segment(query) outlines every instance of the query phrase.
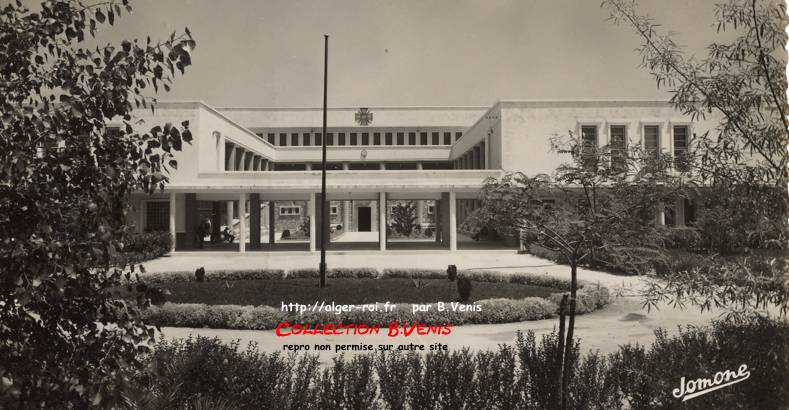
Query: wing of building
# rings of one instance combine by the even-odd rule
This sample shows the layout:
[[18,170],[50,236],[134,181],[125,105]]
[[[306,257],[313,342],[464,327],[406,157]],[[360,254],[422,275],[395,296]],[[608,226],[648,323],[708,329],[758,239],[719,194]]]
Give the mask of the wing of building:
[[[714,121],[692,122],[664,101],[546,101],[506,100],[489,107],[361,107],[328,109],[327,134],[322,136],[322,111],[318,108],[216,108],[202,102],[161,102],[154,112],[141,110],[138,116],[146,124],[180,123],[188,120],[195,140],[175,155],[178,163],[163,194],[134,194],[131,221],[140,231],[167,230],[176,238],[175,250],[214,248],[240,251],[290,249],[314,250],[321,244],[314,234],[320,223],[321,145],[325,137],[327,146],[327,215],[331,229],[331,246],[337,249],[364,249],[457,248],[512,245],[504,240],[491,245],[465,224],[479,203],[478,194],[484,180],[514,170],[530,175],[549,173],[568,159],[550,151],[550,136],[572,133],[596,140],[601,147],[615,140],[682,155],[692,135],[715,128]],[[682,225],[687,211],[679,204],[671,222]]]

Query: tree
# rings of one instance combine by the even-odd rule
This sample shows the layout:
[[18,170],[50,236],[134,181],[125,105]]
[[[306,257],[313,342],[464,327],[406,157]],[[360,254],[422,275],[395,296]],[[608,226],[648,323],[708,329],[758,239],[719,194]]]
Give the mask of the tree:
[[[86,38],[132,9],[126,0],[115,0],[86,5],[80,1],[51,0],[31,11],[19,1],[0,8],[0,153],[0,270],[0,408],[79,408],[117,404],[129,379],[128,370],[140,366],[139,355],[148,351],[155,332],[139,319],[137,308],[148,303],[143,293],[133,302],[114,297],[113,290],[125,284],[134,290],[132,276],[143,267],[111,266],[111,258],[123,247],[122,236],[129,229],[125,221],[129,193],[137,190],[151,192],[165,185],[168,170],[177,166],[171,154],[192,138],[187,123],[156,125],[147,132],[138,132],[132,110],[153,106],[155,99],[146,92],[169,89],[174,76],[191,64],[191,52],[196,45],[188,31],[160,42],[132,40],[88,48]],[[113,119],[123,122],[119,130],[108,130],[107,123]]]
[[[715,20],[718,32],[728,32],[727,43],[714,42],[707,47],[709,55],[703,59],[690,56],[651,18],[638,12],[634,2],[623,0],[604,0],[602,4],[611,14],[610,18],[614,23],[631,27],[643,42],[637,51],[642,56],[642,66],[654,76],[658,87],[666,87],[673,93],[670,102],[675,108],[695,118],[701,118],[714,113],[721,116],[721,122],[714,132],[695,136],[687,160],[689,179],[707,211],[696,225],[706,239],[708,251],[717,252],[742,252],[754,248],[785,249],[789,235],[787,194],[787,146],[789,142],[789,103],[786,98],[787,82],[785,71],[787,56],[783,48],[787,41],[786,26],[788,21],[784,2],[755,0],[732,0],[715,6]],[[655,281],[644,292],[646,303],[652,307],[663,301],[678,304],[689,301],[703,310],[715,306],[751,311],[777,305],[784,314],[788,310],[789,290],[785,259],[755,255],[747,260],[741,258],[733,262],[713,257],[693,269],[673,273],[663,280]]]
[[[558,383],[555,398],[562,408],[566,408],[568,387],[572,381],[573,346],[578,280],[578,267],[589,263],[627,267],[637,273],[646,273],[652,266],[653,259],[660,257],[663,246],[663,232],[655,226],[656,205],[673,201],[677,198],[678,177],[666,172],[671,159],[664,155],[642,152],[639,148],[619,149],[590,147],[571,133],[569,138],[553,138],[552,143],[553,151],[570,155],[571,161],[558,167],[553,175],[527,176],[521,173],[507,174],[499,179],[487,179],[482,191],[483,203],[478,216],[501,233],[519,236],[524,240],[556,252],[561,260],[570,266],[571,285],[569,295],[565,295],[560,306],[559,341],[557,364]],[[568,317],[567,329],[565,334],[565,312]]]
[[417,219],[416,210],[416,204],[412,201],[408,201],[404,203],[399,203],[394,206],[392,210],[392,220],[393,228],[396,232],[406,236],[410,236],[416,224]]

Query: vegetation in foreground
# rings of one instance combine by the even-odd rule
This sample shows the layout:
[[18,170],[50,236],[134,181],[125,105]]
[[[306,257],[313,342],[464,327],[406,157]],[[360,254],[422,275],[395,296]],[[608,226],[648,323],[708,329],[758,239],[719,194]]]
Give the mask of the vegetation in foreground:
[[[147,370],[134,376],[138,384],[127,396],[129,408],[181,409],[185,408],[312,409],[338,408],[371,409],[553,409],[557,400],[557,332],[538,338],[530,332],[519,337],[515,346],[502,345],[495,351],[469,351],[431,352],[424,355],[393,352],[341,357],[322,365],[317,357],[260,353],[254,344],[243,350],[236,344],[227,345],[215,339],[200,338],[159,343],[147,362]],[[627,343],[608,356],[592,352],[581,355],[578,338],[572,344],[569,358],[573,371],[568,387],[568,407],[574,409],[652,409],[675,408],[698,409],[784,409],[789,403],[789,385],[785,384],[789,371],[789,324],[753,317],[744,322],[716,322],[710,327],[681,329],[678,335],[669,337],[663,329],[656,331],[656,341],[649,347]],[[690,379],[712,377],[716,372],[738,368],[745,363],[752,374],[746,381],[705,394],[683,403],[672,395],[683,377]]]

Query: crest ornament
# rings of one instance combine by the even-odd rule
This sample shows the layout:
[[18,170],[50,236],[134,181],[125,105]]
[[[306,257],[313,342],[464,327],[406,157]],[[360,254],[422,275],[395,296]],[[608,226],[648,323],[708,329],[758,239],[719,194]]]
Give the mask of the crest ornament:
[[373,122],[373,113],[368,110],[368,108],[359,108],[355,115],[355,120],[359,125],[366,126]]

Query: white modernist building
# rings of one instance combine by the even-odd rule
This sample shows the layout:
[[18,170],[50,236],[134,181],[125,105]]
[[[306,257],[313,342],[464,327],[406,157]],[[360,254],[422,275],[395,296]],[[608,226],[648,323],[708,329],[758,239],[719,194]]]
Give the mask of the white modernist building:
[[[688,149],[690,136],[713,128],[714,121],[692,122],[664,101],[549,101],[507,100],[488,107],[399,107],[329,108],[327,135],[322,135],[322,112],[320,108],[214,108],[202,102],[167,102],[157,104],[155,112],[141,111],[138,116],[147,124],[180,123],[188,119],[194,140],[175,155],[179,164],[164,192],[156,195],[136,194],[132,199],[135,211],[130,217],[139,230],[170,230],[178,251],[198,248],[252,250],[291,249],[315,250],[319,245],[315,227],[320,225],[321,145],[325,137],[327,145],[327,213],[332,232],[331,248],[390,250],[407,247],[439,247],[451,250],[480,245],[464,227],[464,221],[479,204],[478,194],[484,180],[513,170],[532,175],[551,172],[566,159],[550,151],[550,137],[572,131],[601,146],[609,144],[638,144],[680,156]],[[393,229],[393,214],[398,206],[410,202],[416,205],[414,232],[408,233]],[[688,204],[677,204],[668,217],[660,209],[657,223],[684,224]]]

